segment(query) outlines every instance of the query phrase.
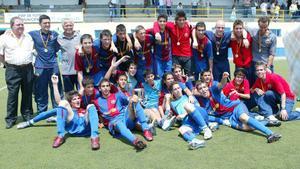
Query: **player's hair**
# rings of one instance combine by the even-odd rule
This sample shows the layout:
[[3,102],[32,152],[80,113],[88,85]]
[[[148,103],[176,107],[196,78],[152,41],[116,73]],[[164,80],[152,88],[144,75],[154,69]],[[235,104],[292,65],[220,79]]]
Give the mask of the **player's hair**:
[[109,31],[111,30],[105,29],[100,33],[100,39],[101,39],[105,36],[112,37],[112,33]]
[[256,62],[255,67],[256,68],[259,66],[264,66],[264,68],[266,68],[266,64],[265,63],[260,61],[261,62]]
[[172,71],[173,71],[177,68],[182,69],[182,66],[179,64],[173,64]]
[[124,77],[126,77],[126,81],[128,79],[127,75],[123,72],[122,73],[118,73],[117,76],[117,78],[115,79],[119,80],[119,78],[123,76]]
[[90,77],[86,76],[85,78],[84,76],[84,80],[83,78],[82,83],[83,87],[87,87],[89,85],[94,85],[94,80]]
[[151,74],[155,76],[155,75],[151,69],[146,69],[144,75],[145,79],[148,75],[152,75]]
[[175,17],[175,21],[177,21],[180,17],[184,17],[186,21],[187,17],[186,19],[186,13],[182,10],[181,10],[177,12]]
[[200,27],[204,27],[206,31],[206,26],[204,22],[202,21],[201,21],[197,23],[195,27],[197,28]]
[[142,30],[145,30],[144,26],[140,25],[138,25],[135,29],[135,33],[137,33]]
[[134,61],[130,61],[129,64],[128,68],[127,69],[128,72],[130,66],[135,66],[137,69],[137,66],[135,62]]
[[99,86],[99,87],[104,83],[106,83],[104,82],[110,83],[110,81],[108,79],[104,78],[100,81]]
[[24,20],[20,17],[17,16],[13,17],[12,17],[10,21],[10,27],[12,28],[16,20],[21,20],[22,21]]
[[49,19],[51,18],[47,15],[43,15],[45,14],[39,16],[39,22],[41,25],[42,21],[42,20],[47,19],[51,20]]
[[242,25],[244,28],[244,24],[242,20],[238,19],[234,21],[233,25],[233,29],[238,25]]
[[245,76],[246,74],[246,70],[243,68],[237,68],[234,73],[234,77],[239,76],[237,75],[241,76]]
[[121,32],[126,32],[126,28],[124,24],[120,24],[116,26],[116,33]]
[[175,85],[179,85],[179,82],[175,81],[171,84],[170,89],[172,93],[173,91],[173,86]]
[[74,24],[74,20],[70,18],[63,18],[62,21],[62,25],[63,25],[68,22],[72,22],[70,23]]
[[74,97],[79,95],[78,91],[73,90],[68,92],[67,92],[65,96],[66,99],[70,104],[71,102]]
[[168,19],[168,16],[165,14],[159,14],[157,18],[157,22],[160,18],[164,18],[167,22]]
[[266,16],[262,16],[258,19],[258,23],[261,23],[259,22],[263,23],[267,23],[268,26],[270,22],[270,18]]
[[209,72],[210,74],[210,70],[208,69],[204,70],[200,73],[201,78],[204,74],[205,73]]
[[89,34],[83,34],[80,39],[80,43],[82,44],[83,40],[86,39],[91,39],[92,42],[93,40],[93,39],[91,35]]
[[197,89],[199,85],[205,84],[207,87],[207,83],[201,80],[197,80],[195,84],[195,88]]

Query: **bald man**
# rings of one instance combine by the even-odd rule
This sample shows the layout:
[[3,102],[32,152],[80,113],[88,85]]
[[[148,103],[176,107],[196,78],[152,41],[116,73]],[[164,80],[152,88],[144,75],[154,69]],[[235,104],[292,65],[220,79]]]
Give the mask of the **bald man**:
[[225,28],[225,22],[222,20],[218,20],[216,23],[215,28],[215,32],[210,31],[206,31],[206,35],[212,43],[213,49],[213,76],[214,80],[219,81],[222,79],[222,75],[225,71],[230,73],[230,68],[228,58],[228,49],[230,44],[231,32],[229,31],[224,32]]

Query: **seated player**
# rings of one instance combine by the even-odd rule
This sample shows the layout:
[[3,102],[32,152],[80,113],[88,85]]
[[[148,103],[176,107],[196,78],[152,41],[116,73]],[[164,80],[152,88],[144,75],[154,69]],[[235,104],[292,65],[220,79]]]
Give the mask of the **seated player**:
[[193,85],[191,80],[187,76],[183,74],[181,65],[177,64],[174,64],[173,67],[173,73],[175,80],[176,81],[180,82],[186,85],[191,92],[193,89]]
[[209,114],[214,116],[218,118],[229,120],[229,127],[240,130],[247,131],[254,129],[258,130],[265,134],[267,138],[267,142],[270,143],[274,142],[280,139],[282,135],[274,133],[269,129],[255,119],[249,116],[247,107],[240,100],[230,101],[221,91],[229,75],[227,72],[224,72],[221,82],[221,87],[213,85],[210,89],[205,82],[199,82],[196,84],[196,88],[201,96],[198,99],[200,104],[204,107]]
[[234,79],[227,83],[223,89],[223,91],[224,95],[228,97],[231,100],[235,100],[239,99],[242,100],[246,100],[250,99],[250,91],[249,82],[246,78],[246,73],[244,69],[242,68],[237,68],[234,73]]
[[100,83],[99,90],[100,88],[101,96],[94,102],[100,112],[100,114],[108,123],[108,128],[111,134],[114,136],[120,135],[130,142],[130,143],[134,145],[136,149],[140,150],[145,148],[146,144],[134,135],[130,130],[134,128],[137,122],[140,124],[145,138],[148,141],[152,141],[153,137],[147,122],[143,109],[138,101],[138,96],[134,95],[129,98],[123,94],[119,92],[113,93],[111,91],[111,87],[110,82],[106,79],[102,79]]
[[[259,111],[264,117],[269,119],[270,121],[274,120],[276,122],[277,119],[273,116],[276,116],[283,121],[298,120],[300,119],[300,112],[294,111],[293,110],[295,102],[295,96],[293,92],[292,92],[288,83],[284,78],[279,75],[275,73],[271,73],[267,72],[267,66],[262,62],[257,62],[255,66],[256,70],[257,78],[254,84],[251,89],[253,99],[257,105],[266,111]],[[277,104],[281,105],[280,106],[280,111],[279,109]]]
[[55,96],[56,101],[59,103],[59,107],[39,114],[35,117],[29,121],[18,124],[17,128],[19,129],[28,127],[39,121],[44,120],[52,116],[57,116],[57,131],[58,135],[55,139],[52,146],[53,148],[57,148],[62,145],[65,141],[65,131],[74,136],[91,136],[91,146],[92,150],[96,150],[100,148],[99,140],[98,123],[98,116],[96,108],[94,105],[90,104],[82,108],[82,101],[79,93],[75,91],[71,91],[66,94],[66,100],[60,100],[60,98],[57,85],[58,81],[58,77],[56,75],[52,75],[52,80]]
[[153,121],[151,122],[157,122],[158,126],[161,128],[168,128],[170,127],[165,125],[169,124],[167,125],[171,125],[173,124],[169,122],[165,123],[165,121],[166,119],[161,118],[164,117],[164,114],[159,112],[158,109],[159,98],[161,89],[161,80],[154,80],[155,76],[153,72],[150,70],[146,70],[145,77],[145,82],[143,83],[144,93],[144,102],[145,112],[148,117]]
[[[171,86],[171,91],[172,95],[170,104],[172,108],[176,115],[176,119],[181,121],[181,125],[179,129],[180,134],[182,135],[185,140],[189,143],[189,148],[192,149],[196,149],[204,146],[205,142],[202,140],[197,139],[196,136],[197,135],[202,131],[204,132],[204,139],[208,139],[212,138],[212,133],[210,129],[208,128],[207,124],[208,120],[208,116],[206,110],[200,107],[198,103],[196,101],[193,105],[191,102],[190,104],[187,96],[182,94],[182,89],[179,84],[178,82],[174,82]],[[168,102],[170,101],[168,97]]]

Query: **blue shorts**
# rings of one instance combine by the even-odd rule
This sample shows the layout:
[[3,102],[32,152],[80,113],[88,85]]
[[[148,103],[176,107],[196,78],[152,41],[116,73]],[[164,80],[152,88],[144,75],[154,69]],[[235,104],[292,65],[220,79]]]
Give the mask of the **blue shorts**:
[[182,122],[182,123],[181,127],[182,126],[190,127],[193,131],[194,134],[199,135],[199,134],[201,131],[200,126],[196,124],[194,120],[190,117],[187,115]]
[[134,129],[136,124],[136,120],[133,120],[129,118],[129,113],[128,106],[125,110],[125,115],[122,114],[116,117],[112,120],[109,123],[108,127],[109,131],[114,137],[118,137],[119,133],[117,131],[115,127],[117,123],[125,123],[128,129],[130,130]]
[[239,103],[234,109],[233,112],[231,112],[227,113],[220,117],[223,119],[229,119],[230,123],[232,128],[239,129],[241,129],[243,125],[243,124],[239,119],[240,116],[244,113],[249,114],[248,110],[244,103],[243,102]]
[[72,120],[65,125],[65,130],[69,133],[75,136],[89,136],[91,135],[91,131],[89,123],[86,122],[86,118],[85,116],[79,117],[78,113],[75,110],[74,112],[74,116]]

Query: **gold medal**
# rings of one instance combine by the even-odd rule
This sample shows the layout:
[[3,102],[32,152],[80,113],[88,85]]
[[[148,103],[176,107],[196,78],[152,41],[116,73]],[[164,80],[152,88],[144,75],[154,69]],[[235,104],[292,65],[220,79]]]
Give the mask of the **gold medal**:
[[215,109],[218,109],[219,108],[219,104],[217,102],[215,105]]
[[217,51],[216,54],[219,55],[219,51]]
[[261,49],[258,50],[260,54],[261,50]]
[[180,42],[177,42],[177,46],[180,46]]
[[237,54],[235,54],[235,56],[237,59],[239,55]]
[[201,57],[204,57],[203,53],[201,53]]

